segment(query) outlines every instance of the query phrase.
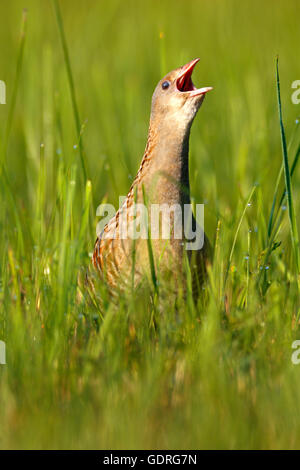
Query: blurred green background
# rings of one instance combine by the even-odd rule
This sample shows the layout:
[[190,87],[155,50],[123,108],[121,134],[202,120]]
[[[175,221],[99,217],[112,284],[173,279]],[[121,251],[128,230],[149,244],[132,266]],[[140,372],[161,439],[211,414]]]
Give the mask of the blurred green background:
[[[81,125],[88,184],[84,180],[66,66],[53,4],[50,0],[1,2],[0,55],[0,79],[7,83],[7,105],[0,105],[1,170],[0,245],[0,338],[7,343],[7,366],[0,365],[0,447],[5,448],[262,448],[299,447],[300,431],[298,390],[300,385],[300,369],[290,363],[291,341],[297,339],[299,299],[286,213],[276,240],[282,243],[264,266],[262,261],[267,244],[266,228],[282,159],[276,95],[275,58],[278,53],[284,120],[291,159],[300,139],[296,122],[300,107],[291,102],[292,82],[300,78],[298,45],[300,40],[299,1],[244,0],[142,1],[63,0],[59,1],[69,53]],[[214,86],[214,91],[207,96],[192,129],[190,148],[191,193],[197,202],[205,202],[205,229],[214,244],[218,220],[220,237],[216,250],[216,266],[211,274],[208,307],[181,305],[179,323],[174,311],[165,311],[158,333],[149,327],[152,306],[143,298],[121,299],[117,310],[107,298],[104,314],[88,303],[77,281],[77,273],[88,265],[95,238],[97,205],[104,199],[117,206],[119,195],[126,194],[139,166],[146,142],[152,92],[160,78],[167,72],[199,56],[201,60],[192,76],[196,86]],[[238,234],[227,283],[224,278],[233,238],[252,186],[257,188]],[[24,52],[18,69],[22,9],[27,7]],[[300,179],[297,170],[292,181],[296,210]],[[261,287],[261,269],[264,273],[265,288]],[[12,106],[16,85],[16,106]]]

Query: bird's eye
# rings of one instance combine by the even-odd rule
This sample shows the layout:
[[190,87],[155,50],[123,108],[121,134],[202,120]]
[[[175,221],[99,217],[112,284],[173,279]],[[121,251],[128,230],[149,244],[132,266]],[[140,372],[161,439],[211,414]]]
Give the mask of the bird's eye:
[[162,87],[164,90],[168,88],[170,86],[170,82],[168,81],[164,81],[162,85]]

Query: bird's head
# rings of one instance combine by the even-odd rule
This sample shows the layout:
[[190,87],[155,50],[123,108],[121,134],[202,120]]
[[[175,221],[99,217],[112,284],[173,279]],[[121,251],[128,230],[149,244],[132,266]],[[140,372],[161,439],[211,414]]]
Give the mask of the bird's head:
[[196,88],[193,83],[191,77],[194,67],[200,59],[196,58],[183,66],[172,71],[160,80],[153,94],[152,101],[151,115],[152,119],[163,121],[167,120],[172,125],[174,124],[183,128],[188,128],[192,123],[194,118],[204,99],[206,93],[212,90],[212,87]]

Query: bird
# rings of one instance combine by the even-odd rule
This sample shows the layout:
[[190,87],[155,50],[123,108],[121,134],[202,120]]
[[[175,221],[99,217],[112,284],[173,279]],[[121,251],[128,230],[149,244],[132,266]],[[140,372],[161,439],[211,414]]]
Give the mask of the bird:
[[[95,269],[113,290],[121,287],[136,286],[146,278],[157,282],[158,274],[172,284],[175,290],[186,281],[185,261],[189,264],[192,277],[193,292],[197,296],[205,278],[208,265],[211,261],[211,248],[208,238],[203,234],[204,243],[196,249],[185,251],[186,235],[182,225],[178,232],[176,223],[183,220],[184,208],[191,205],[189,177],[189,146],[190,130],[195,117],[204,100],[206,93],[212,90],[212,87],[196,88],[191,78],[195,65],[201,59],[197,58],[170,72],[159,81],[153,93],[147,142],[142,160],[136,176],[123,203],[117,212],[106,224],[96,239],[92,260]],[[154,221],[153,208],[163,208],[169,217],[161,216],[165,222],[168,218],[169,232],[167,237],[162,236],[164,222],[159,218],[154,220],[159,223],[155,238],[149,229],[150,221]],[[148,222],[142,230],[142,214],[135,209],[139,206],[146,207]],[[198,226],[195,217],[191,214],[191,225],[193,229]],[[125,220],[126,236],[121,231]],[[140,237],[136,237],[138,224]],[[128,235],[134,233],[135,237]]]

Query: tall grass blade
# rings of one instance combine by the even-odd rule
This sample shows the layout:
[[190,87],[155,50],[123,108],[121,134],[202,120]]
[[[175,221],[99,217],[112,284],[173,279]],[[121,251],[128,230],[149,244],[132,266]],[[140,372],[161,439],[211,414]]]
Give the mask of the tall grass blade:
[[[158,292],[158,286],[156,272],[155,267],[155,263],[152,246],[151,239],[150,227],[148,223],[147,245],[148,249],[149,260],[152,280],[156,295]],[[146,194],[145,191],[144,186],[142,186],[144,204],[147,206]]]
[[[299,160],[300,152],[300,143],[299,145],[296,152],[293,163],[292,164],[290,172],[291,178],[292,178]],[[286,194],[286,191],[283,191],[283,192],[280,199],[278,211],[281,206],[283,202],[284,198]]]
[[[279,186],[283,172],[283,165],[282,165],[279,172],[276,182],[274,194],[271,211],[268,223],[268,238],[272,237],[271,236],[272,231],[275,224],[282,204],[286,194],[285,190],[283,191],[279,201],[279,204],[276,211],[275,210],[276,202],[279,189]],[[300,145],[299,143],[291,168],[290,173],[291,178],[292,178],[299,160],[300,152]]]
[[289,167],[288,156],[285,133],[283,122],[282,114],[282,110],[280,90],[279,68],[278,61],[278,56],[276,59],[276,74],[277,90],[278,108],[280,128],[282,148],[283,163],[284,169],[285,179],[285,183],[287,196],[288,210],[290,225],[290,230],[297,271],[298,279],[298,287],[299,285],[300,266],[299,247],[299,243],[298,232],[294,208],[292,189],[291,178]]
[[14,116],[17,96],[23,61],[26,33],[27,10],[23,9],[22,16],[20,38],[19,48],[18,53],[15,79],[8,113],[8,117],[5,131],[3,148],[2,149],[2,155],[0,165],[0,175],[3,181],[3,185],[7,192],[8,200],[9,200],[18,230],[18,234],[22,255],[24,252],[24,241],[22,225],[20,218],[19,210],[16,203],[15,195],[10,183],[6,168],[6,162],[8,143]]
[[230,267],[231,265],[233,255],[237,239],[238,234],[243,220],[248,206],[257,187],[258,186],[254,186],[251,191],[249,196],[247,200],[240,218],[237,227],[234,237],[231,249],[229,256],[224,282],[224,289],[226,284]]
[[74,82],[70,60],[66,39],[64,30],[63,21],[60,9],[58,0],[53,0],[54,7],[58,26],[64,57],[67,73],[72,103],[75,122],[79,148],[81,163],[84,179],[86,182],[87,178],[87,172],[84,154],[82,138],[82,126],[81,126],[79,114],[76,97]]

